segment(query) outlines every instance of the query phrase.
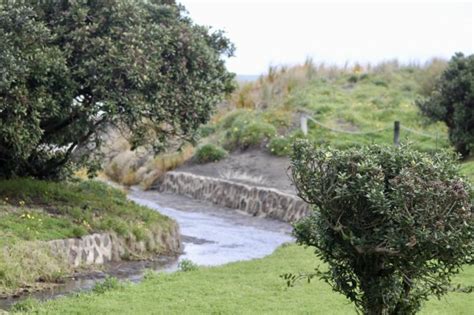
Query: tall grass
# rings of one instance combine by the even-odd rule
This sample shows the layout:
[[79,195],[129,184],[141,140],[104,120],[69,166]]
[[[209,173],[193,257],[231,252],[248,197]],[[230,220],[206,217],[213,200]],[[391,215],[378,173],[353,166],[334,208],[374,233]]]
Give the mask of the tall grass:
[[[270,153],[279,154],[287,154],[290,150],[275,150],[276,144],[284,143],[280,138],[293,139],[300,137],[299,124],[300,112],[308,113],[322,124],[331,128],[349,132],[364,132],[387,127],[384,132],[361,135],[338,133],[310,123],[309,137],[317,142],[328,142],[341,148],[372,143],[392,143],[393,132],[390,128],[395,120],[401,121],[402,126],[411,128],[418,133],[402,130],[402,142],[413,142],[418,149],[430,151],[449,147],[446,127],[441,123],[429,125],[420,114],[414,103],[416,99],[429,92],[435,87],[435,83],[446,62],[437,58],[424,64],[401,64],[396,59],[376,64],[346,63],[343,67],[314,62],[311,58],[302,64],[291,67],[283,66],[271,66],[266,75],[262,75],[256,82],[244,84],[206,127],[208,138],[217,143],[231,149],[245,149],[249,145],[244,141],[239,141],[239,134],[251,124],[271,125],[275,128],[278,141],[261,136],[252,141],[252,146],[257,146],[255,142],[272,143]],[[423,136],[420,133],[428,134],[432,137]],[[285,142],[284,149],[289,146]]]

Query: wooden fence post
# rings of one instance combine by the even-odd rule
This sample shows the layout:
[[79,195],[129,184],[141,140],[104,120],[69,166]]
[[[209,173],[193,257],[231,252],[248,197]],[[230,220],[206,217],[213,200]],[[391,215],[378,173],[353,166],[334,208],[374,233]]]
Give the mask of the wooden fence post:
[[308,127],[307,123],[308,119],[307,114],[303,113],[302,112],[300,119],[301,129],[304,135],[307,136],[308,132]]
[[394,124],[394,144],[395,146],[399,146],[400,129],[400,123],[399,121],[395,121]]

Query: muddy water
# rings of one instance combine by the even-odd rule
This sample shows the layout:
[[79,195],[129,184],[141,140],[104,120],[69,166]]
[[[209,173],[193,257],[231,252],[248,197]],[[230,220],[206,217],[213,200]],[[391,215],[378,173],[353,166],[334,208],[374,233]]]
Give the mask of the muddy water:
[[[184,253],[177,258],[167,257],[159,257],[155,261],[129,262],[117,262],[105,265],[100,272],[78,275],[73,278],[66,279],[65,283],[59,285],[53,289],[31,294],[31,296],[41,299],[48,299],[76,292],[89,290],[98,282],[102,281],[108,274],[123,280],[135,282],[141,281],[144,269],[152,269],[157,271],[168,272],[176,271],[180,260],[188,259],[199,265],[213,266],[238,261],[260,258],[270,254],[281,244],[292,241],[290,234],[291,228],[288,224],[274,220],[252,217],[245,213],[230,209],[220,208],[210,204],[182,196],[160,193],[152,191],[146,192],[136,189],[130,189],[129,198],[137,203],[151,208],[176,220],[180,226],[184,247]],[[0,299],[0,308],[7,309],[20,298]]]
[[232,209],[218,208],[210,204],[201,202],[185,197],[159,193],[134,190],[129,193],[129,198],[140,204],[150,207],[176,220],[179,224],[185,247],[184,253],[179,259],[189,259],[200,265],[218,265],[241,260],[246,260],[263,257],[270,254],[281,244],[293,240],[290,236],[291,228],[287,223],[263,218],[257,218]]

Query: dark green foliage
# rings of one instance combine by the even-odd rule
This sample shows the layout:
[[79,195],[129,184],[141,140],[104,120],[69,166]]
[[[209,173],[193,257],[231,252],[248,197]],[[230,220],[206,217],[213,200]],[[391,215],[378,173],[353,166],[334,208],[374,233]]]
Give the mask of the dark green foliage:
[[449,129],[449,137],[456,150],[465,157],[474,151],[474,55],[465,56],[461,53],[457,53],[450,61],[447,68],[442,74],[434,90],[429,98],[418,101],[417,104],[423,113],[433,121],[441,121],[445,122]]
[[348,79],[348,82],[351,83],[357,83],[358,79],[359,81],[359,76],[355,74],[351,75],[350,75]]
[[226,157],[228,152],[219,146],[212,144],[206,144],[201,146],[197,149],[197,150],[194,156],[194,159],[199,163],[206,163],[218,161]]
[[234,119],[233,122],[226,135],[227,147],[233,149],[237,148],[246,149],[252,147],[257,147],[268,141],[277,134],[277,130],[272,124],[258,120],[253,117],[249,114],[241,115]]
[[288,137],[278,136],[280,137],[275,137],[271,139],[268,145],[268,151],[272,154],[278,156],[286,156],[290,155],[292,147],[292,139]]
[[458,165],[454,156],[447,153],[440,153],[431,156],[414,150],[409,147],[368,146],[343,151],[325,147],[316,147],[305,141],[299,141],[295,144],[292,159],[292,176],[300,197],[315,207],[313,215],[296,224],[294,233],[299,243],[315,247],[317,255],[330,266],[328,271],[319,271],[318,275],[329,283],[337,291],[343,294],[366,314],[412,314],[419,310],[423,301],[433,294],[438,297],[447,292],[451,276],[457,273],[464,263],[471,261],[473,253],[474,220],[470,184],[458,175]]
[[150,143],[158,151],[169,137],[186,141],[194,141],[198,127],[208,121],[212,110],[223,95],[233,89],[233,74],[226,72],[222,55],[233,54],[233,45],[219,32],[211,32],[208,28],[193,24],[181,7],[172,0],[133,1],[117,0],[91,2],[77,1],[33,1],[28,5],[21,1],[13,1],[0,5],[0,177],[23,176],[27,175],[42,178],[59,178],[71,167],[87,165],[92,172],[98,168],[98,150],[103,140],[102,134],[112,126],[130,132],[132,147]]

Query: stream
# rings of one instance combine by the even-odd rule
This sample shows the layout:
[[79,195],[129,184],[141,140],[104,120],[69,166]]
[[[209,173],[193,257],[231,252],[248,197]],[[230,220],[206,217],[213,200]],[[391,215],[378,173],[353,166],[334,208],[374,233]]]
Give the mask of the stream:
[[7,309],[13,304],[29,296],[43,300],[50,299],[72,293],[90,290],[107,276],[113,276],[119,279],[137,283],[142,279],[144,270],[149,269],[162,272],[173,272],[177,270],[179,261],[187,259],[201,266],[215,266],[237,261],[247,260],[264,257],[270,254],[279,246],[284,243],[293,241],[291,234],[291,226],[286,223],[271,219],[254,217],[237,210],[219,207],[206,202],[199,201],[183,196],[152,191],[143,191],[137,188],[132,188],[129,192],[128,197],[137,203],[151,208],[177,221],[180,227],[184,249],[183,254],[178,257],[159,257],[152,261],[128,261],[114,262],[104,265],[101,271],[84,274],[79,274],[65,280],[65,282],[51,289],[22,296],[18,298],[0,299],[0,309]]

